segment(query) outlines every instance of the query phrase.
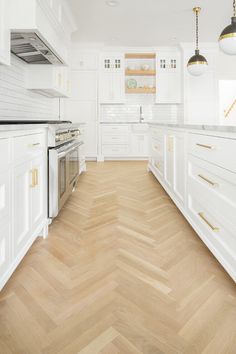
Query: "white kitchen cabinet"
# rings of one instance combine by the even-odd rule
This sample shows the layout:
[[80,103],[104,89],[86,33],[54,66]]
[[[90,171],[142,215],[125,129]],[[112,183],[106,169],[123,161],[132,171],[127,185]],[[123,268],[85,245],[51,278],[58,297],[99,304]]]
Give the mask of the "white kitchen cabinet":
[[[189,131],[185,125],[184,130],[174,128],[172,129],[163,124],[162,126],[150,125],[150,147],[149,168],[153,173],[179,208],[188,221],[203,241],[236,282],[236,221],[235,217],[236,213],[236,168],[235,159],[230,157],[236,146],[236,134],[232,134],[215,132],[209,132],[199,131]],[[164,176],[160,171],[160,163],[156,162],[164,149]]]
[[102,124],[101,129],[101,147],[102,157],[112,159],[112,157],[124,159],[146,159],[148,156],[148,136],[147,129],[145,124],[121,124],[123,125],[115,124]]
[[9,1],[5,0],[0,0],[0,62],[1,64],[10,65],[10,25],[9,18],[10,14]]
[[156,103],[163,104],[177,104],[181,103],[181,58],[180,53],[176,52],[160,52],[157,54],[156,71],[156,81],[157,85],[156,98]]
[[114,103],[121,104],[125,102],[125,85],[124,62],[124,54],[117,54],[117,55],[108,53],[110,54],[105,54],[101,56],[100,63],[99,98],[100,103]]
[[37,237],[42,234],[46,235],[47,225],[47,156],[46,130],[22,131],[13,131],[0,133],[0,147],[5,153],[0,156],[1,169],[0,174],[0,289],[2,288]]
[[76,28],[75,24],[73,20],[73,15],[63,9],[65,5],[63,0],[10,0],[11,5],[10,16],[11,23],[10,27],[13,32],[27,32],[36,33],[53,51],[63,64],[68,64],[68,50],[71,34]]
[[69,97],[73,100],[84,101],[96,101],[97,99],[97,73],[94,71],[72,71],[71,76],[71,97]]
[[27,67],[26,76],[26,89],[33,91],[50,98],[60,97],[65,98],[70,96],[71,90],[70,72],[68,67],[47,65],[32,65]]
[[31,222],[30,217],[31,207],[30,196],[31,180],[32,178],[31,173],[30,164],[31,163],[27,162],[23,164],[16,167],[13,172],[13,195],[14,199],[13,212],[13,254],[15,258],[27,244],[30,238],[31,234]]
[[38,158],[34,159],[31,163],[31,168],[32,182],[30,187],[31,199],[31,229],[35,231],[42,222],[45,217],[45,201],[47,198],[47,182],[45,178],[45,160],[43,156],[39,156]]
[[107,73],[107,72],[101,74],[99,87],[99,99],[100,103],[112,103],[121,104],[125,103],[125,90],[124,79],[124,75],[119,73]]
[[85,52],[78,50],[73,50],[72,53],[71,62],[71,66],[73,70],[86,71],[94,71],[98,70],[98,53],[92,52]]

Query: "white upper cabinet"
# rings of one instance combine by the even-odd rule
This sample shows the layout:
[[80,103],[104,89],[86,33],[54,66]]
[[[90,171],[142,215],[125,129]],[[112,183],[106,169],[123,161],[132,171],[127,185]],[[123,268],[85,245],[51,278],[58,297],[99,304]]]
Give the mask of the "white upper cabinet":
[[53,98],[58,97],[63,97],[65,98],[70,96],[71,89],[70,72],[68,67],[61,66],[39,65],[32,65],[27,67],[26,80],[26,88],[30,90],[38,93],[47,97]]
[[98,70],[98,53],[92,52],[93,53],[88,52],[84,52],[79,50],[73,50],[71,53],[71,67],[73,70],[88,71],[94,71]]
[[100,74],[99,97],[100,103],[116,103],[120,104],[125,102],[125,90],[124,59],[124,54],[105,53],[101,56],[100,65]]
[[156,64],[157,66],[156,75],[157,88],[156,99],[156,103],[165,104],[177,104],[181,103],[181,56],[179,52],[158,52],[157,55],[157,60]]
[[69,10],[65,10],[67,9],[66,1],[62,0],[11,0],[11,23],[10,27],[13,32],[34,32],[52,49],[56,56],[60,59],[62,63],[67,64],[68,62],[68,49],[70,41],[70,37],[71,33],[75,28],[72,15],[70,16]]
[[9,5],[9,1],[5,0],[0,0],[0,63],[3,64],[9,65],[10,63],[10,31],[9,14],[10,10]]

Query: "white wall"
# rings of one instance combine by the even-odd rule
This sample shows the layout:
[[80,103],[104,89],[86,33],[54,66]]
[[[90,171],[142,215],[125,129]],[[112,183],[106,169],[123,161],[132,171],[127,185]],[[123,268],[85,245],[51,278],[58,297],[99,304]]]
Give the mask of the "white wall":
[[11,66],[6,66],[0,65],[0,120],[10,119],[23,120],[35,119],[49,120],[58,119],[58,99],[50,99],[26,90],[24,86],[25,78],[25,73],[27,69],[27,64],[25,64],[20,60],[13,56],[11,57]]

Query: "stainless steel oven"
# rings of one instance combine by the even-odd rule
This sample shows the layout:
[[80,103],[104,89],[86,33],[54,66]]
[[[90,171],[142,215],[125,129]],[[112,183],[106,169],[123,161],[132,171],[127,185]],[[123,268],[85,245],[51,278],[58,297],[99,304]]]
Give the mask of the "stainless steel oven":
[[[52,218],[56,217],[63,206],[75,188],[79,178],[80,157],[79,152],[79,147],[84,143],[76,139],[72,139],[65,143],[60,143],[56,146],[49,148],[48,155],[49,186],[49,204],[48,208],[49,212],[49,217]],[[66,133],[64,132],[61,136],[68,139],[68,132]],[[61,137],[58,141],[63,140]],[[60,138],[60,133],[58,135]]]

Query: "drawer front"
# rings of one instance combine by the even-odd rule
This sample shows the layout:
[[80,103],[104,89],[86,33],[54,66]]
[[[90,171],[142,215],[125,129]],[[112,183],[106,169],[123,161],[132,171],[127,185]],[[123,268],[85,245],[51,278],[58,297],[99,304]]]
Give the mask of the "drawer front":
[[123,135],[124,134],[128,134],[129,128],[128,130],[128,126],[124,125],[103,125],[102,127],[102,131],[103,135],[108,135],[112,134],[114,135],[119,134]]
[[33,155],[34,156],[41,153],[43,151],[44,147],[44,137],[42,133],[38,133],[40,134],[24,135],[26,136],[15,137],[13,140],[13,156],[14,160],[16,160],[22,158],[26,158]]
[[222,223],[214,214],[209,211],[205,205],[204,201],[197,200],[195,197],[195,194],[190,193],[188,196],[188,201],[189,213],[192,220],[197,227],[204,236],[204,240],[210,248],[213,247],[221,257],[223,257],[231,269],[236,269],[236,227],[228,222],[229,223]]
[[163,154],[164,152],[164,136],[163,136],[159,138],[153,137],[151,137],[151,149],[152,153],[156,154],[157,153]]
[[127,145],[103,145],[102,150],[102,154],[105,156],[128,156],[129,154],[129,146]]
[[115,134],[111,134],[113,135],[104,135],[102,138],[103,145],[104,144],[113,144],[115,145],[120,144],[128,144],[128,137],[125,135]]
[[188,136],[188,153],[192,154],[197,157],[205,160],[227,169],[236,173],[236,159],[234,155],[236,150],[236,140],[224,138],[209,136],[194,134],[190,133]]
[[164,173],[164,159],[163,155],[162,155],[158,153],[153,157],[152,156],[151,163],[152,165],[161,177],[163,177]]
[[231,223],[236,225],[236,175],[231,172],[214,165],[201,160],[194,157],[189,157],[188,162],[188,186],[192,192],[194,192],[198,198],[205,198],[205,204],[210,208],[214,208],[215,213],[218,213],[220,219],[224,222],[225,216]]
[[2,169],[4,167],[11,163],[10,150],[10,139],[0,138],[0,152],[1,150],[0,159],[0,165]]
[[160,137],[164,135],[164,133],[162,129],[157,127],[152,127],[152,125],[150,128],[150,132],[151,136],[156,137]]

